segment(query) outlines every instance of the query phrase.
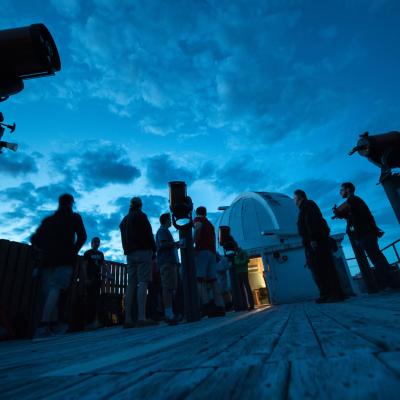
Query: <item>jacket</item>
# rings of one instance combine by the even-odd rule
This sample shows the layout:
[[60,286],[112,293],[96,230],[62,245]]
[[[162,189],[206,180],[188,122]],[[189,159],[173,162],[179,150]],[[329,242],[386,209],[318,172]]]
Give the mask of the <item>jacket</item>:
[[81,216],[73,212],[71,208],[64,207],[58,209],[54,214],[44,219],[36,231],[31,238],[31,242],[41,253],[41,264],[45,267],[52,267],[64,265],[73,265],[76,261],[77,254],[86,241],[87,236]]
[[319,242],[324,241],[329,239],[330,229],[326,221],[323,217],[321,212],[318,206],[314,201],[306,199],[303,202],[300,207],[297,224],[298,228],[299,235],[302,237],[304,245],[309,245],[311,241]]
[[156,253],[156,246],[150,223],[146,214],[139,210],[133,210],[131,209],[121,222],[119,228],[120,228],[122,245],[125,255],[126,255],[134,251],[145,250],[150,250]]

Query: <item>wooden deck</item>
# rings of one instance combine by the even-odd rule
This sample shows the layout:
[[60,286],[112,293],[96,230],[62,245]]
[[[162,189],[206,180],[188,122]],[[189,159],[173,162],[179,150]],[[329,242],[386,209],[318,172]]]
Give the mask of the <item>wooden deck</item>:
[[319,305],[312,303],[295,304],[272,307],[248,313],[232,313],[227,316],[174,327],[163,326],[141,329],[124,330],[118,327],[104,329],[94,332],[72,334],[30,341],[0,342],[0,395],[2,399],[48,399],[71,398],[138,399],[142,398],[250,399],[398,399],[400,391],[400,293],[388,293],[350,299],[344,303]]

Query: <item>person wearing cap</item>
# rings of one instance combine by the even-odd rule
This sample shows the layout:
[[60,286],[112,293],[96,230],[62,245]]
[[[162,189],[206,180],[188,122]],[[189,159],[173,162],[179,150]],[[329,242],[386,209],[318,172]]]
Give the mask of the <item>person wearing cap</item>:
[[[133,197],[130,202],[130,208],[128,213],[123,219],[120,224],[121,239],[124,252],[127,258],[128,278],[128,283],[125,296],[125,319],[124,328],[140,327],[144,327],[157,324],[157,322],[151,320],[147,320],[145,314],[148,284],[151,280],[152,272],[152,259],[153,255],[156,251],[155,241],[150,223],[146,214],[142,212],[142,200],[138,197]],[[137,321],[135,324],[132,314],[132,309],[135,292],[137,303]]]
[[31,238],[32,245],[41,252],[41,258],[42,288],[45,299],[41,324],[37,331],[37,336],[47,336],[52,334],[59,323],[59,317],[55,322],[52,317],[57,314],[57,306],[61,290],[66,290],[70,285],[77,259],[77,255],[87,238],[85,228],[81,216],[73,211],[74,197],[69,194],[64,194],[59,197],[59,205],[57,211],[52,215],[44,219],[36,231]]

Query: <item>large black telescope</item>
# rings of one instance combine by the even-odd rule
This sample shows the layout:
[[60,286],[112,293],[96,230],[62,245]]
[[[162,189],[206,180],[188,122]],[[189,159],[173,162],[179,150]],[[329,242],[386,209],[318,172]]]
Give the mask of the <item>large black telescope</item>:
[[391,170],[400,168],[400,131],[391,131],[383,134],[370,135],[368,132],[361,134],[356,146],[349,152],[349,156],[356,152],[365,157],[370,161],[381,169],[379,181],[382,185],[391,204],[399,223],[400,223],[400,174]]
[[371,135],[367,132],[361,135],[355,147],[351,150],[350,155],[356,152],[363,156],[368,158],[368,160],[384,170],[388,170],[400,167],[400,132],[396,131],[391,131],[386,133],[374,135]]
[[44,24],[39,23],[24,27],[4,30],[0,30],[0,101],[5,99],[9,96],[17,93],[24,88],[23,80],[53,75],[61,69],[61,63],[58,51],[55,43],[50,33]]

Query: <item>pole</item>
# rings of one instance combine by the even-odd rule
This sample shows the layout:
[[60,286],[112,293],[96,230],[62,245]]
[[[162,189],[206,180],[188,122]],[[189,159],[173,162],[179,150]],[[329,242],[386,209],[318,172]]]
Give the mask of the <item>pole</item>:
[[396,216],[399,223],[400,223],[400,174],[395,174],[389,173],[391,174],[384,178],[381,182],[390,203]]
[[184,300],[184,313],[187,322],[193,322],[201,320],[199,299],[197,285],[194,251],[192,229],[192,224],[188,224],[182,227],[179,227],[179,237],[183,245],[180,250],[181,254],[182,270],[182,277]]

